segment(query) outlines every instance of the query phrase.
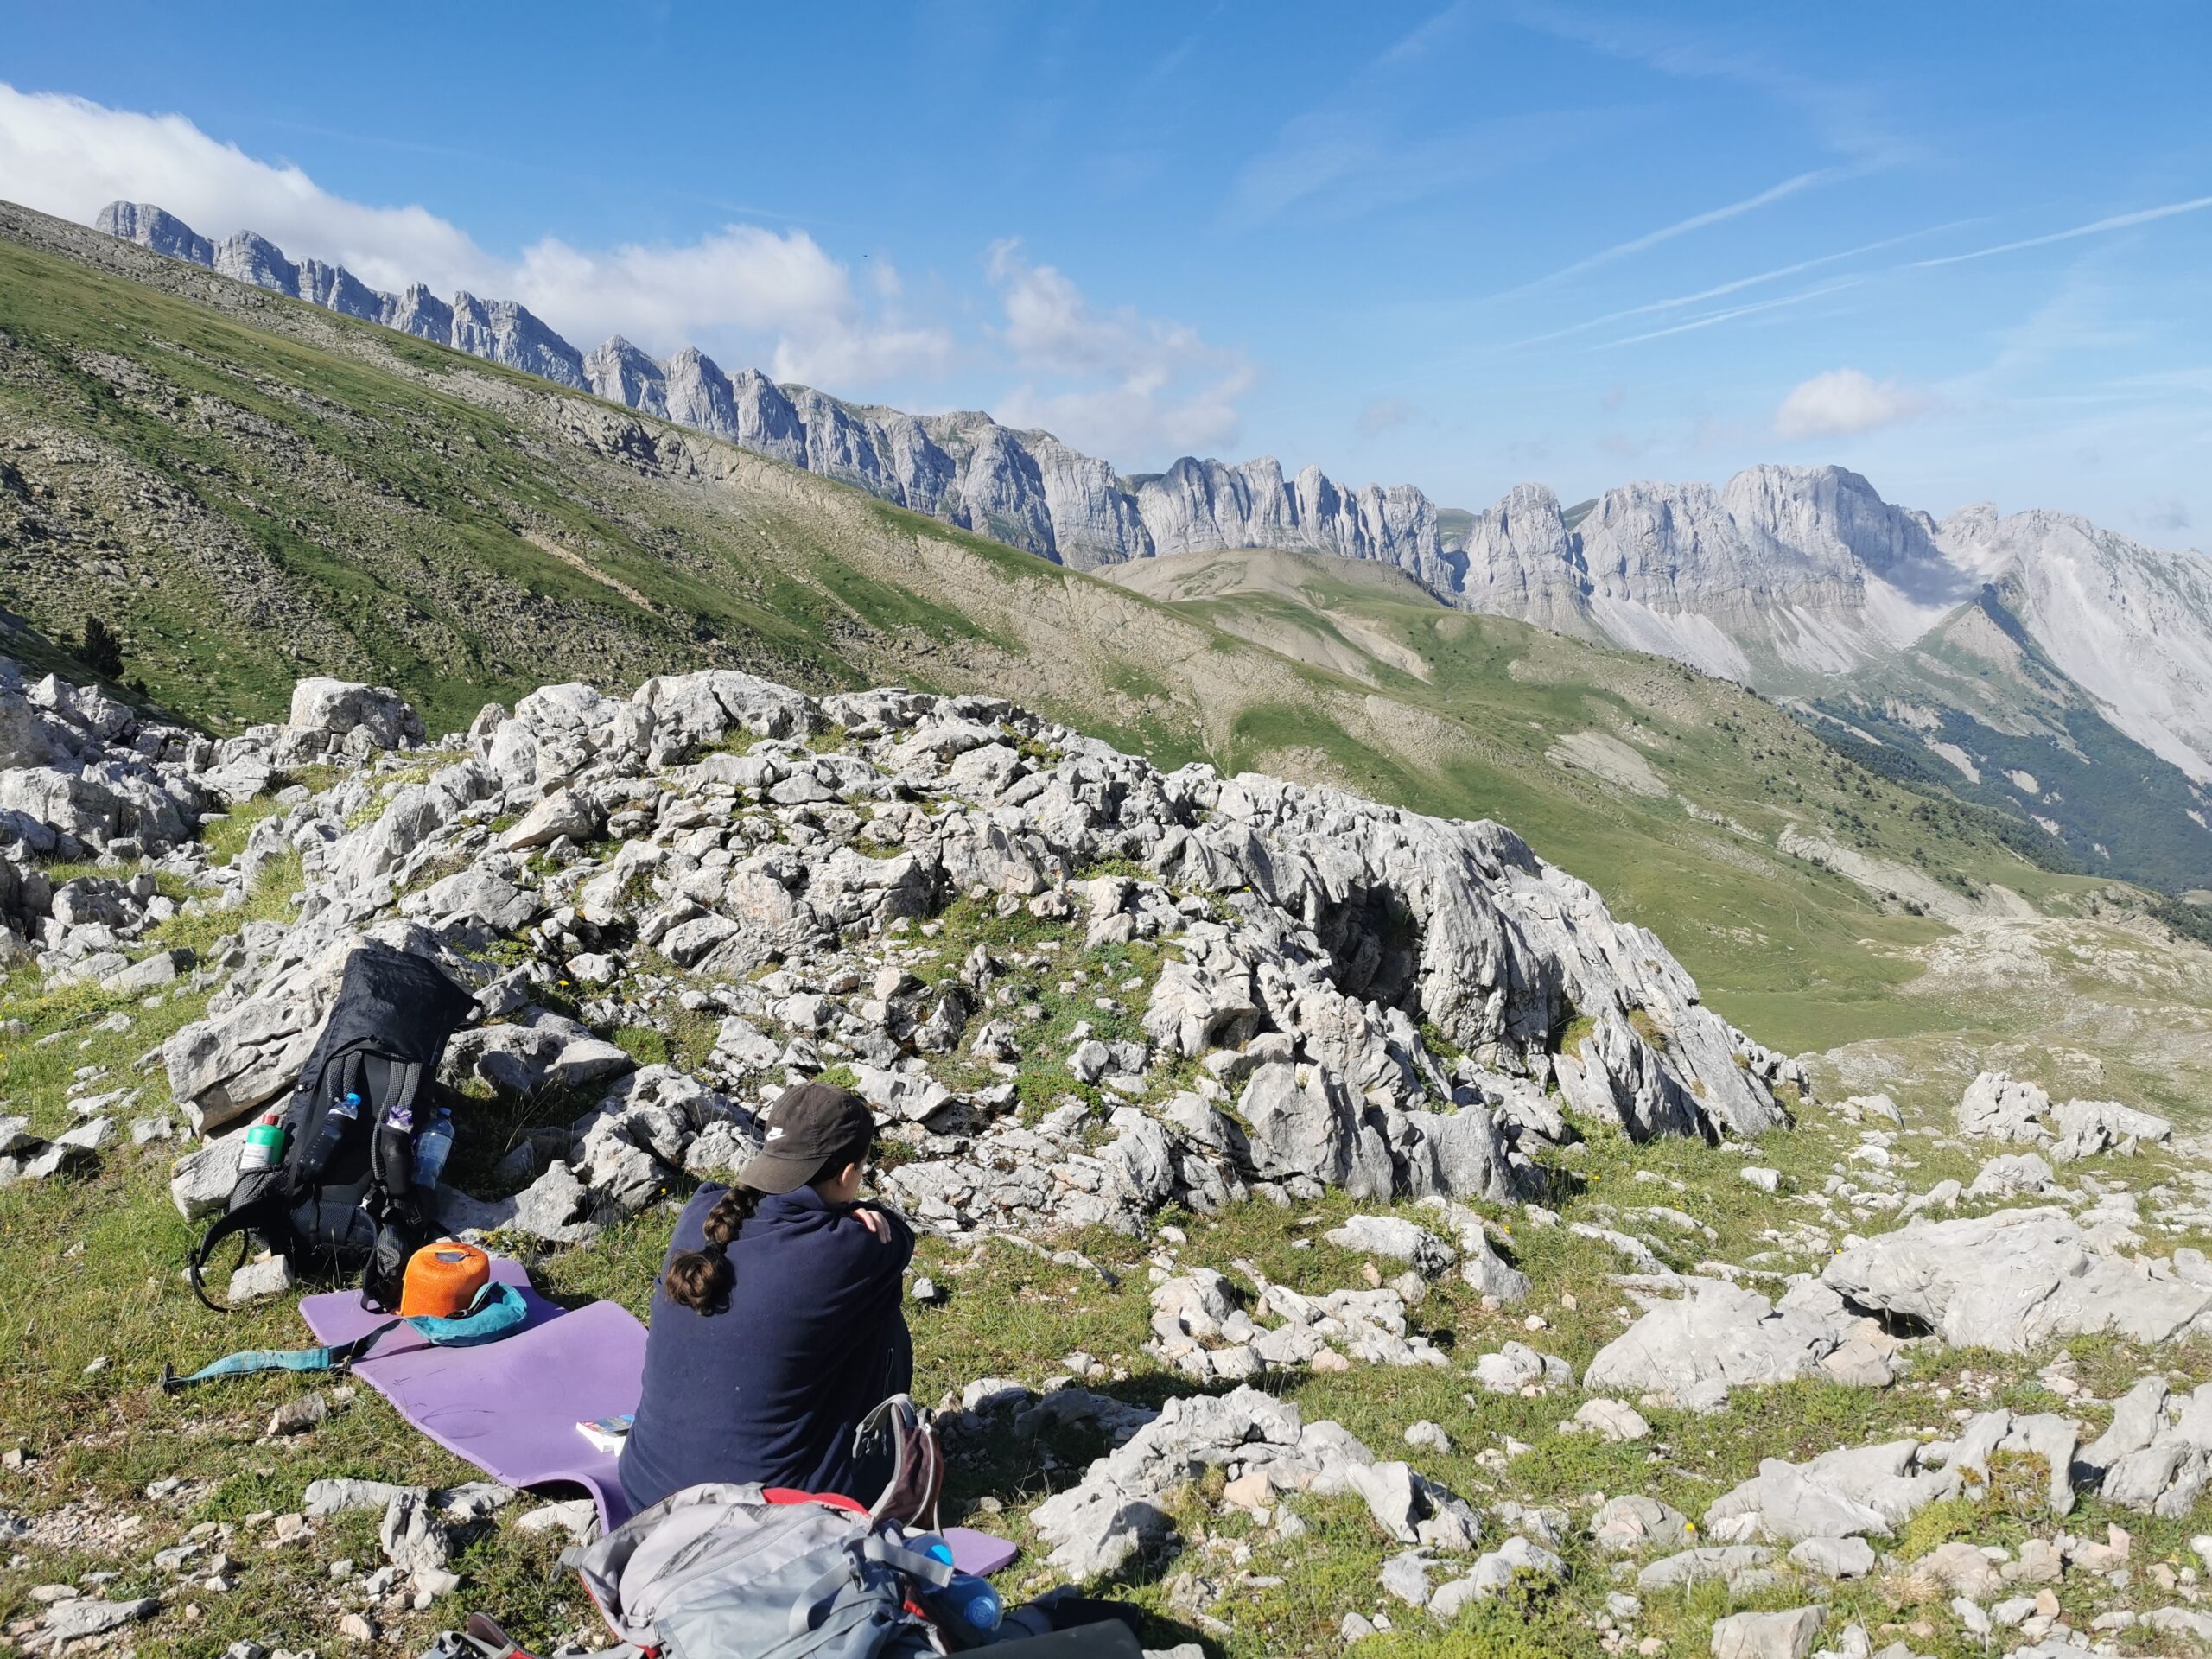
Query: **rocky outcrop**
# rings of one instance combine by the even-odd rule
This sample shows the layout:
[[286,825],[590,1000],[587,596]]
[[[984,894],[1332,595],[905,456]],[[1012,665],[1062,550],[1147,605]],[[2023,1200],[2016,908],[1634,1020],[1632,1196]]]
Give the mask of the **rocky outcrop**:
[[[259,822],[233,865],[214,870],[188,842],[179,870],[212,903],[234,902],[276,858],[297,857],[304,886],[291,925],[251,924],[209,969],[223,985],[161,1048],[173,1096],[202,1135],[233,1127],[292,1087],[351,951],[365,939],[433,957],[479,993],[487,1022],[448,1046],[450,1081],[590,1109],[513,1152],[497,1197],[450,1196],[448,1222],[572,1243],[654,1200],[677,1173],[726,1169],[746,1155],[759,1108],[790,1079],[842,1065],[907,1153],[885,1177],[889,1194],[938,1230],[1136,1229],[1170,1200],[1206,1211],[1249,1192],[1424,1198],[1459,1243],[1392,1217],[1363,1217],[1344,1236],[1412,1268],[1391,1289],[1304,1298],[1249,1271],[1257,1314],[1173,1332],[1195,1376],[1341,1360],[1440,1364],[1407,1319],[1428,1276],[1452,1269],[1501,1302],[1526,1293],[1459,1198],[1510,1202],[1541,1183],[1533,1155],[1567,1135],[1563,1119],[1530,1105],[1557,1064],[1554,1034],[1589,1010],[1614,1034],[1573,1061],[1586,1102],[1631,1133],[1746,1136],[1787,1121],[1769,1084],[1777,1061],[1708,1011],[1665,949],[1498,824],[1435,820],[1267,777],[1156,768],[997,700],[886,690],[816,699],[742,673],[720,671],[651,679],[627,698],[573,684],[544,687],[414,759],[421,723],[390,691],[325,680],[301,683],[289,722],[195,750],[183,772],[276,782],[285,765],[334,764],[340,781]],[[1156,967],[1095,1004],[1115,1025],[1039,1054],[1022,990],[1059,963],[1143,942]],[[44,893],[27,867],[16,880],[73,938],[144,925],[126,886],[92,877]],[[598,1033],[664,1026],[677,1009],[720,1021],[712,1052],[689,1071],[645,1066]],[[979,945],[949,968],[929,943],[957,906],[1028,920],[1039,944],[1003,957]],[[221,1160],[196,1153],[179,1169],[177,1203],[194,1211],[218,1195]],[[1065,1080],[1058,1108],[1025,1122],[1009,1110],[1037,1065]],[[1004,1081],[933,1076],[936,1057],[955,1055]],[[581,1002],[581,1020],[546,1007],[556,995]],[[38,696],[76,709],[67,687]]]
[[2044,1502],[2054,1516],[2069,1514],[2076,1502],[2071,1476],[2080,1425],[2054,1414],[2025,1414],[1999,1410],[1967,1416],[1953,1440],[1927,1443],[1909,1440],[1840,1448],[1798,1465],[1771,1458],[1762,1462],[1758,1474],[1718,1499],[1705,1512],[1707,1535],[1725,1545],[1759,1541],[1789,1544],[1808,1539],[1887,1535],[1929,1503],[1956,1497],[1980,1499],[1991,1490],[1993,1459],[2001,1454],[2023,1454],[2040,1459]]
[[2050,1145],[2054,1160],[2069,1163],[2109,1151],[2133,1152],[2141,1145],[2161,1145],[2171,1140],[2174,1125],[2164,1117],[2115,1102],[2075,1099],[2056,1107],[2046,1091],[2032,1082],[2016,1080],[2002,1071],[1980,1072],[1964,1092],[1956,1112],[1960,1134],[1968,1138],[2025,1145]]

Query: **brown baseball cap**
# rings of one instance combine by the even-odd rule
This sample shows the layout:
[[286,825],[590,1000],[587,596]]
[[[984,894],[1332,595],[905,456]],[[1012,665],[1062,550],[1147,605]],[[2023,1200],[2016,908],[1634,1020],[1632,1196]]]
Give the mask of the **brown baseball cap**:
[[863,1098],[848,1089],[819,1083],[807,1083],[786,1089],[766,1113],[764,1148],[738,1173],[739,1184],[766,1194],[786,1194],[836,1171],[824,1167],[833,1157],[872,1141],[874,1127],[873,1116]]

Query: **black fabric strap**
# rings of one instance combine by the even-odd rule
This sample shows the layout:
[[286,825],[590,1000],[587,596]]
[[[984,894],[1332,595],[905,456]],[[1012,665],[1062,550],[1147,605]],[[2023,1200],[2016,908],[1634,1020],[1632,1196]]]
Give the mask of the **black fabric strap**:
[[188,1279],[194,1294],[203,1304],[213,1311],[228,1313],[236,1310],[213,1301],[207,1294],[203,1283],[203,1270],[216,1245],[229,1236],[257,1229],[267,1229],[271,1216],[284,1217],[286,1213],[280,1197],[269,1194],[226,1212],[212,1224],[188,1260]]

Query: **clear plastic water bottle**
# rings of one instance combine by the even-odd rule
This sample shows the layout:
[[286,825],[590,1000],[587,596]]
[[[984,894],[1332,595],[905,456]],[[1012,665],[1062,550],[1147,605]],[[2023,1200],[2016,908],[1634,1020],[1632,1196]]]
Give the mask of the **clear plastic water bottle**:
[[[922,1599],[930,1614],[942,1624],[951,1624],[973,1636],[982,1637],[997,1630],[1004,1618],[1004,1606],[998,1592],[986,1579],[957,1570],[948,1586],[925,1591]],[[938,1535],[926,1534],[909,1539],[908,1546],[949,1566],[954,1561],[950,1546]]]
[[413,1184],[417,1189],[429,1190],[439,1185],[455,1135],[450,1109],[440,1108],[431,1123],[415,1139]]
[[318,1176],[328,1167],[359,1116],[362,1103],[360,1095],[349,1090],[327,1111],[308,1163],[307,1173],[311,1176]]

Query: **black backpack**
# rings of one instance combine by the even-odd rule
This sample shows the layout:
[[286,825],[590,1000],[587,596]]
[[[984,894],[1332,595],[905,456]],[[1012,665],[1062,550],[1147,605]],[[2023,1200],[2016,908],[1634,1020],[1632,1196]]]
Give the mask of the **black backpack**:
[[[222,1216],[211,1226],[190,1257],[189,1281],[203,1304],[226,1312],[205,1292],[201,1272],[216,1245],[232,1234],[251,1233],[285,1257],[301,1277],[333,1280],[359,1269],[365,1303],[396,1308],[408,1259],[435,1234],[435,1224],[413,1185],[413,1131],[428,1124],[435,1077],[448,1038],[474,1012],[474,997],[432,962],[369,941],[348,957],[337,997],[283,1119],[287,1134],[281,1159],[269,1167],[242,1172]],[[332,1110],[351,1094],[360,1103],[353,1116]]]

